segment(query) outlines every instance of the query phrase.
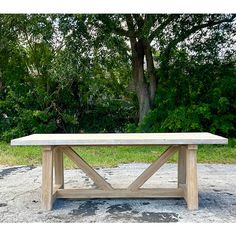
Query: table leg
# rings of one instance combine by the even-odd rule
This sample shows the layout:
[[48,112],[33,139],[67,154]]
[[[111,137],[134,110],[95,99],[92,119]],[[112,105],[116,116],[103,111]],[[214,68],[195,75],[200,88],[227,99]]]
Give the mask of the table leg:
[[64,188],[64,168],[63,157],[63,153],[59,148],[55,148],[54,151],[54,161],[55,177],[55,184],[59,190]]
[[51,146],[44,146],[43,148],[42,167],[42,209],[46,210],[50,210],[52,209],[53,201],[53,147]]
[[187,146],[186,155],[186,199],[189,211],[190,210],[197,210],[198,208],[198,195],[197,176],[197,145],[189,145]]
[[180,146],[179,150],[178,163],[178,187],[181,187],[186,184],[186,146]]

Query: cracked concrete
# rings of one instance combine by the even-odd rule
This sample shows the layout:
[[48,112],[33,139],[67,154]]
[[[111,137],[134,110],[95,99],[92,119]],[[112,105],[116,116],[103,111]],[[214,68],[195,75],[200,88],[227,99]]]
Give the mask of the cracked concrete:
[[[27,166],[16,166],[12,167],[4,166],[0,166],[0,222],[236,222],[236,165],[212,164],[198,164],[199,188],[199,210],[195,211],[187,211],[185,200],[179,199],[114,199],[72,200],[62,199],[55,202],[53,211],[46,212],[41,210],[40,204],[41,176],[41,167]],[[140,163],[135,163],[121,165],[115,168],[95,168],[104,177],[115,187],[125,187],[149,165]],[[143,187],[176,187],[177,166],[174,164],[165,164]],[[65,188],[95,188],[94,183],[79,169],[65,170]]]

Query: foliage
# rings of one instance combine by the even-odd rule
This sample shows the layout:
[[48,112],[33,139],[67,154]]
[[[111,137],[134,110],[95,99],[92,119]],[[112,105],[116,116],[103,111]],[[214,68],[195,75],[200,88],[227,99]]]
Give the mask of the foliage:
[[[88,54],[97,52],[95,47],[91,52],[88,45],[86,49],[79,46],[86,43],[88,39],[78,37],[72,42],[71,36],[67,34],[67,30],[59,31],[58,17],[49,15],[1,15],[0,20],[1,33],[0,70],[0,138],[8,141],[13,138],[33,133],[78,132],[118,132],[122,131],[126,123],[134,121],[135,106],[130,98],[127,90],[129,69],[125,61],[120,59],[121,55],[117,53],[109,52],[110,57],[102,58],[100,62],[97,57],[88,60]],[[61,16],[60,28],[62,27],[65,16]],[[76,34],[82,34],[79,30]],[[69,23],[65,26],[70,27]]]
[[[136,129],[136,131],[147,132],[157,132],[206,131],[220,134],[228,136],[235,137],[236,113],[236,102],[235,98],[236,84],[236,70],[235,63],[231,61],[211,61],[199,63],[199,59],[196,63],[194,56],[192,59],[182,51],[177,53],[176,60],[169,69],[170,76],[170,80],[164,80],[160,83],[159,92],[156,97],[156,108],[149,112],[145,119]],[[183,56],[179,56],[180,52]]]

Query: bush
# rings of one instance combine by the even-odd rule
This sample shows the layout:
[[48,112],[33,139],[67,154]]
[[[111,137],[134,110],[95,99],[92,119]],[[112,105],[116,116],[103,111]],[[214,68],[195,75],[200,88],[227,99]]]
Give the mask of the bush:
[[[197,132],[209,132],[230,137],[236,137],[236,102],[235,98],[236,84],[236,75],[235,64],[226,62],[222,63],[218,62],[197,64],[188,58],[180,58],[176,57],[174,62],[169,68],[169,78],[163,77],[161,70],[157,72],[160,77],[158,88],[155,101],[155,107],[149,112],[141,123],[137,124],[131,124],[127,126],[127,131],[131,130],[138,132],[189,132],[193,131]],[[182,60],[181,63],[177,60]]]

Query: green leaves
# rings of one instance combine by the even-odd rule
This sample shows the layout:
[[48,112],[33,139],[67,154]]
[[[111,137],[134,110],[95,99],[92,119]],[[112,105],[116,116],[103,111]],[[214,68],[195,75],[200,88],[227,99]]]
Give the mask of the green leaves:
[[158,72],[161,77],[159,86],[159,90],[156,97],[156,107],[148,113],[144,120],[135,130],[143,132],[161,132],[206,131],[227,136],[234,137],[235,133],[236,108],[235,91],[236,82],[235,63],[229,62],[227,58],[224,60],[215,58],[213,63],[202,60],[195,61],[195,57],[191,58],[184,50],[177,50],[175,53],[175,58],[169,66],[169,79],[165,78],[161,68]]
[[[12,138],[33,133],[78,132],[85,129],[89,132],[96,132],[121,131],[127,122],[134,122],[133,115],[135,108],[130,99],[128,87],[130,72],[127,53],[128,47],[124,39],[113,34],[105,32],[103,28],[99,28],[102,22],[97,15],[30,15],[0,15],[0,124],[0,138],[8,141]],[[120,18],[114,15],[109,17],[119,24]],[[107,28],[115,26],[112,24]],[[107,20],[104,15],[103,20]]]

